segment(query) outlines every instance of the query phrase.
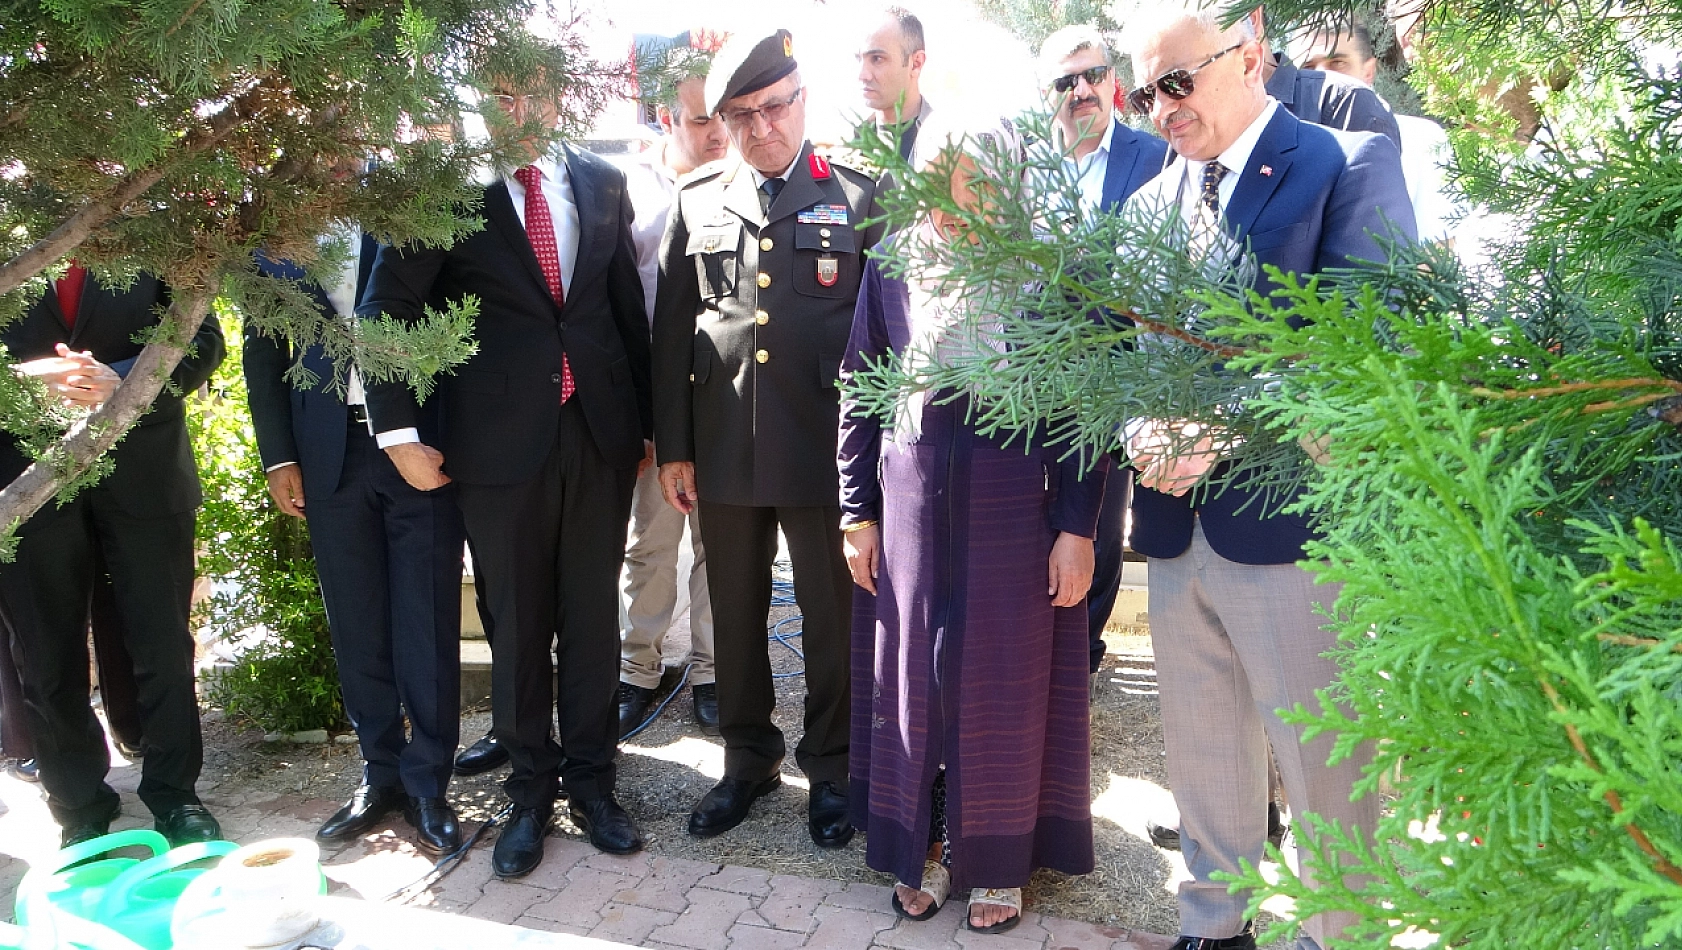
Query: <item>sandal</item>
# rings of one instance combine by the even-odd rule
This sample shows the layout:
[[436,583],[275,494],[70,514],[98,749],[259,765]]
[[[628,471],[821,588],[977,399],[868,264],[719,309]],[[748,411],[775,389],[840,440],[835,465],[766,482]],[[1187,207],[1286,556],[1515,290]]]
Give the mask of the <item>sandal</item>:
[[892,907],[898,916],[914,921],[925,921],[933,917],[941,908],[950,893],[950,872],[943,864],[934,860],[926,860],[923,870],[921,885],[918,892],[932,897],[932,904],[920,914],[912,914],[903,906],[896,888],[892,898]]
[[972,917],[966,915],[966,927],[973,932],[988,934],[998,934],[1014,929],[1022,920],[1022,888],[976,888],[971,891],[968,907],[973,910],[977,905],[991,905],[1009,907],[1015,911],[1015,915],[988,926],[975,926]]

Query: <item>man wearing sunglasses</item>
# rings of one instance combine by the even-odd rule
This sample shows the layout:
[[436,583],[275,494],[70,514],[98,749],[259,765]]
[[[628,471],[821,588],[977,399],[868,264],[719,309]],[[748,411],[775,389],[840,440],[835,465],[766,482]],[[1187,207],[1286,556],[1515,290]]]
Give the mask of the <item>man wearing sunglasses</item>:
[[[1128,197],[1161,170],[1169,152],[1162,140],[1122,124],[1114,114],[1118,83],[1111,49],[1102,34],[1090,25],[1074,25],[1053,33],[1043,42],[1039,57],[1049,103],[1056,109],[1055,120],[1068,154],[1067,163],[1079,186],[1081,216],[1089,221],[1094,214],[1117,211]],[[1089,642],[1089,672],[1097,675],[1105,652],[1103,634],[1118,596],[1122,572],[1125,519],[1131,484],[1128,478],[1111,478],[1097,527],[1094,576],[1088,598]],[[1124,466],[1125,458],[1114,460]]]
[[736,36],[718,53],[706,82],[706,108],[721,115],[741,160],[717,163],[682,183],[664,240],[654,318],[656,448],[664,497],[681,512],[699,509],[713,605],[719,728],[725,745],[724,778],[700,800],[689,819],[689,833],[703,838],[723,834],[744,820],[753,802],[778,787],[786,740],[771,718],[776,699],[768,650],[767,625],[779,528],[786,539],[803,626],[805,727],[794,757],[810,781],[809,832],[818,847],[844,847],[854,834],[848,815],[849,663],[852,581],[843,553],[836,455],[839,418],[838,368],[849,336],[866,250],[880,237],[880,225],[870,226],[876,187],[870,176],[829,162],[805,140],[805,95],[788,31]]
[[[1278,513],[1290,499],[1268,502],[1237,484],[1211,496],[1189,493],[1220,460],[1208,443],[1177,450],[1172,420],[1136,420],[1129,425],[1129,453],[1140,474],[1132,503],[1134,548],[1149,558],[1150,603],[1169,777],[1181,817],[1180,837],[1191,878],[1180,886],[1181,937],[1174,950],[1253,950],[1256,941],[1244,916],[1248,894],[1230,894],[1215,872],[1237,872],[1242,861],[1260,862],[1266,833],[1267,757],[1270,740],[1291,806],[1347,828],[1371,828],[1378,812],[1374,798],[1349,801],[1366,757],[1359,753],[1327,766],[1334,737],[1326,734],[1305,745],[1276,712],[1299,704],[1319,709],[1317,694],[1337,677],[1336,663],[1324,657],[1337,643],[1313,607],[1336,600],[1336,588],[1315,587],[1313,573],[1296,566],[1313,531],[1308,517]],[[1166,138],[1178,158],[1130,199],[1125,212],[1160,217],[1183,230],[1189,251],[1226,263],[1247,247],[1257,264],[1253,291],[1274,291],[1265,265],[1305,278],[1329,268],[1385,258],[1375,235],[1416,236],[1396,145],[1381,134],[1332,130],[1294,118],[1264,88],[1267,53],[1247,20],[1223,30],[1214,13],[1171,9],[1148,12],[1135,22],[1133,63],[1144,82],[1128,96]],[[1298,950],[1322,948],[1354,919],[1351,914],[1325,914],[1306,920]],[[1298,849],[1306,878],[1335,873]]]

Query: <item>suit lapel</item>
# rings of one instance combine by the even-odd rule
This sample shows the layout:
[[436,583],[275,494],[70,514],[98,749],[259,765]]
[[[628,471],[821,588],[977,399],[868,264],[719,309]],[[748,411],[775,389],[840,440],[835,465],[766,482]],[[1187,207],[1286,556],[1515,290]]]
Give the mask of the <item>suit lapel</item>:
[[[1141,157],[1143,150],[1122,144],[1122,126],[1112,120],[1107,167],[1101,195],[1100,209],[1112,212],[1119,208],[1126,196],[1126,185],[1132,180],[1135,168]],[[1124,146],[1128,155],[1121,154]]]
[[363,234],[360,241],[358,265],[358,275],[355,292],[356,302],[359,303],[365,291],[378,251],[378,244],[369,234]]
[[1250,233],[1269,200],[1285,178],[1292,162],[1290,154],[1296,147],[1299,122],[1281,106],[1262,132],[1246,166],[1242,171],[1226,213],[1228,232],[1242,243]]
[[[49,280],[47,293],[44,298],[44,302],[49,313],[55,318],[68,335],[71,331],[72,327],[63,310],[58,294],[56,280]],[[88,289],[84,285],[84,298]]]
[[[610,237],[604,243],[595,232],[609,221],[608,210],[599,206],[602,197],[592,170],[584,162],[575,160],[577,155],[570,146],[565,146],[562,159],[568,170],[569,185],[579,218],[579,237],[577,253],[573,269],[574,282],[583,274],[593,273],[591,260],[598,251],[611,250],[615,243]],[[566,292],[570,295],[571,289],[566,287]]]
[[813,147],[807,142],[803,148],[783,188],[768,211],[768,222],[774,222],[794,214],[825,198],[824,189],[812,178],[810,157]]
[[548,285],[534,251],[512,203],[512,198],[505,182],[500,180],[486,188],[484,207],[486,219],[504,239],[513,255],[523,264],[528,273],[547,296]]
[[762,227],[768,222],[760,204],[760,192],[755,184],[753,175],[745,163],[738,161],[734,168],[725,172],[728,178],[724,191],[724,207],[751,224]]

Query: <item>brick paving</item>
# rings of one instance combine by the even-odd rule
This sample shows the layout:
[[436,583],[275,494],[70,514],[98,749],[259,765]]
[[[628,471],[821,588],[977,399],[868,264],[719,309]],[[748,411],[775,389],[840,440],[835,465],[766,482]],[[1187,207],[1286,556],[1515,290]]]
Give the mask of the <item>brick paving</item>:
[[[551,835],[543,862],[531,875],[516,881],[496,880],[490,869],[490,834],[452,872],[415,898],[414,905],[535,931],[591,937],[617,945],[655,950],[1151,950],[1164,950],[1173,943],[1170,937],[1053,918],[1028,910],[1021,925],[1004,935],[978,935],[965,930],[963,901],[954,898],[934,919],[919,924],[897,918],[890,909],[890,887],[806,878],[647,853],[626,857],[603,855],[577,839]],[[420,879],[432,861],[415,849],[399,816],[357,842],[322,855],[332,894],[378,901]],[[212,787],[200,791],[232,840],[246,842],[272,837],[308,837],[339,804],[275,790],[222,790]],[[57,832],[35,788],[4,775],[0,784],[0,906],[9,907],[29,859],[51,854]],[[147,827],[150,819],[133,795],[138,769],[114,769],[111,782],[124,794],[124,813],[113,828]]]

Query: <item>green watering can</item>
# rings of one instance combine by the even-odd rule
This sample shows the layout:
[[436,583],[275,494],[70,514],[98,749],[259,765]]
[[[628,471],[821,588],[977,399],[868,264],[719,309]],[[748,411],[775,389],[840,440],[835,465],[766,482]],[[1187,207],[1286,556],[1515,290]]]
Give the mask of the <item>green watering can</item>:
[[[191,865],[222,857],[238,849],[227,841],[195,843],[171,850],[162,836],[150,831],[135,830],[104,836],[60,851],[50,864],[31,870],[19,887],[16,920],[32,933],[49,925],[64,944],[93,948],[138,947],[142,950],[171,950],[170,927],[176,902],[189,884],[206,870]],[[143,846],[154,852],[149,859],[109,858],[70,867],[116,848]],[[110,942],[109,936],[120,936],[121,943]]]

